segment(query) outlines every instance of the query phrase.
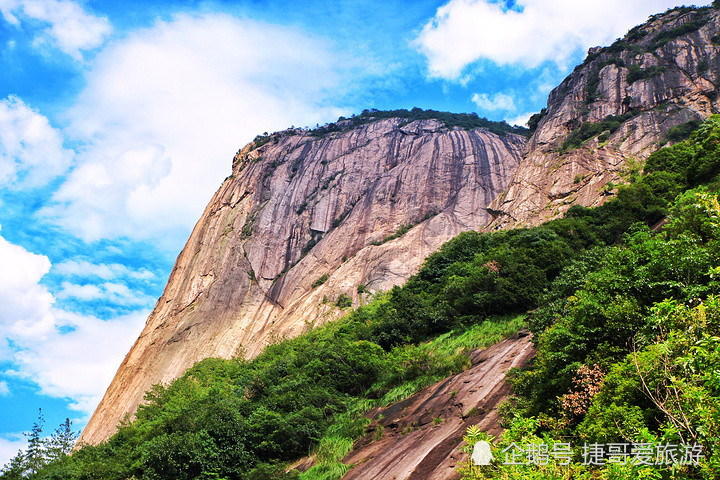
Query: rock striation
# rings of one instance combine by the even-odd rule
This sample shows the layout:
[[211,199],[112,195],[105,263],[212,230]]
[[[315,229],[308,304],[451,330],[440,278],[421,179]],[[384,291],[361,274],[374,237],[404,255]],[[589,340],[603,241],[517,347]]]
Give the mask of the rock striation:
[[245,147],[235,156],[232,173],[213,197],[176,262],[164,292],[79,440],[93,445],[108,438],[125,415],[132,415],[152,384],[174,380],[196,362],[207,357],[256,356],[273,338],[297,336],[312,326],[339,317],[343,301],[359,305],[371,294],[405,282],[419,267],[425,257],[462,231],[481,228],[491,219],[485,208],[506,186],[520,159],[527,138],[513,134],[499,136],[484,129],[449,129],[437,121],[393,118],[374,121],[318,136],[304,130],[290,130],[263,137]]
[[80,441],[94,444],[109,438],[125,415],[132,415],[152,384],[174,380],[195,362],[208,357],[255,356],[274,338],[296,336],[315,325],[337,318],[346,304],[360,305],[374,292],[384,291],[409,279],[429,253],[462,231],[485,228],[489,230],[537,224],[563,214],[573,203],[592,207],[605,201],[630,169],[639,168],[650,153],[666,143],[676,141],[684,130],[719,110],[718,87],[720,80],[720,11],[708,7],[699,9],[681,7],[654,17],[608,47],[591,49],[585,62],[554,89],[529,141],[517,134],[496,134],[484,129],[447,128],[437,120],[377,119],[359,124],[349,120],[337,124],[335,130],[308,131],[293,129],[256,139],[235,155],[232,171],[208,205],[176,263],[165,290],[82,435]]
[[[612,192],[612,185],[623,182],[624,173],[641,164],[654,151],[675,138],[672,134],[691,122],[698,122],[719,111],[718,88],[720,84],[720,11],[707,7],[701,9],[681,8],[651,17],[647,23],[637,27],[609,47],[591,49],[585,61],[555,89],[550,93],[547,105],[528,144],[522,161],[515,173],[508,189],[491,204],[490,210],[496,218],[487,228],[492,229],[536,225],[561,214],[574,204],[593,206],[603,203]],[[573,135],[585,142],[578,148],[572,148],[566,141]]]
[[343,479],[348,480],[381,479],[410,480],[459,480],[458,467],[467,461],[468,455],[460,451],[465,433],[473,424],[494,437],[500,434],[498,406],[508,398],[510,386],[506,379],[508,369],[524,367],[536,353],[526,331],[484,350],[476,350],[469,353],[472,365],[469,369],[426,388],[405,400],[391,406],[372,410],[367,414],[372,420],[366,436],[356,441],[352,451],[343,459],[343,463],[352,466]]

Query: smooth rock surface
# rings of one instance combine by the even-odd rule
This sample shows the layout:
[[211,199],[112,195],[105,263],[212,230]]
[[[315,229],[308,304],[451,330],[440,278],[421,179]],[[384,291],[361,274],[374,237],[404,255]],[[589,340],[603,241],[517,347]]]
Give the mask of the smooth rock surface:
[[[176,262],[165,290],[79,441],[94,444],[109,438],[124,415],[132,415],[152,384],[174,380],[196,362],[207,357],[256,356],[272,339],[297,336],[311,327],[336,318],[344,312],[334,305],[341,293],[351,297],[355,307],[368,300],[369,293],[358,294],[358,285],[365,285],[368,292],[381,292],[406,281],[419,267],[425,257],[462,231],[481,228],[490,218],[485,208],[505,186],[519,160],[527,139],[516,135],[499,136],[484,130],[449,130],[434,120],[408,122],[387,118],[318,139],[299,129],[282,132],[257,149],[252,143],[236,155],[232,173],[213,197]],[[406,234],[383,243],[404,225],[414,226]],[[329,278],[317,288],[312,285],[326,273]]]

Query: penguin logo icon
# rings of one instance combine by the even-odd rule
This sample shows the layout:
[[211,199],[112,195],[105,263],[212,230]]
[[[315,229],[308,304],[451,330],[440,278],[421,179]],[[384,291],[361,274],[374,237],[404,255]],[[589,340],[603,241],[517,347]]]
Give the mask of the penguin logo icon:
[[486,441],[481,440],[475,443],[471,459],[475,465],[490,465],[490,464],[494,458],[492,454],[491,448],[490,444]]

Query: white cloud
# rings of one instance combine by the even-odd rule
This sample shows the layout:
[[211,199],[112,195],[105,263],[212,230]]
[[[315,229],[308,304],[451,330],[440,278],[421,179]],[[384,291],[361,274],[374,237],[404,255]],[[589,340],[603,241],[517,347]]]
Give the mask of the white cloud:
[[14,433],[12,434],[4,433],[0,438],[0,461],[4,465],[12,458],[16,456],[19,450],[25,450],[27,447],[27,439],[23,433]]
[[645,21],[648,16],[677,5],[677,0],[646,0],[629,2],[625,0],[521,0],[517,2],[523,11],[503,10],[501,2],[486,0],[452,0],[437,10],[436,14],[424,27],[414,44],[428,59],[430,76],[458,80],[466,66],[480,59],[488,59],[500,65],[518,64],[527,67],[535,67],[547,61],[552,61],[564,68],[578,50],[586,50],[591,46],[608,44],[634,26]]
[[87,240],[126,235],[135,238],[162,238],[169,232],[180,228],[185,236],[224,177],[229,174],[232,155],[258,133],[285,128],[292,124],[312,125],[335,118],[345,112],[325,105],[329,89],[337,90],[345,80],[339,73],[343,63],[326,43],[288,28],[216,14],[202,16],[180,15],[168,22],[160,21],[152,27],[135,32],[98,53],[87,76],[87,85],[74,108],[67,114],[68,132],[75,140],[86,143],[85,151],[79,158],[79,165],[54,197],[56,204],[43,213]]
[[[4,373],[31,380],[39,386],[43,394],[72,399],[72,407],[88,415],[93,411],[121,361],[139,332],[149,312],[145,310],[107,321],[90,316],[77,315],[54,307],[54,298],[39,281],[52,268],[47,257],[34,254],[0,237],[0,297],[0,337],[5,341],[0,348],[0,358],[13,364],[12,368]],[[101,290],[125,299],[133,295],[124,285],[106,283]],[[0,451],[4,447],[0,440]]]
[[120,264],[97,264],[89,262],[85,260],[67,260],[53,265],[53,272],[68,277],[79,277],[90,278],[94,277],[106,280],[127,277],[140,280],[148,280],[155,277],[154,273],[146,269],[142,268],[138,270],[131,269],[124,265]]
[[0,396],[6,396],[10,394],[10,390],[8,385],[6,381],[0,381]]
[[48,25],[42,29],[42,35],[36,43],[40,44],[51,42],[63,51],[78,60],[82,59],[82,51],[93,49],[101,45],[111,32],[111,26],[107,19],[85,12],[83,8],[75,2],[67,0],[0,0],[0,11],[7,22],[17,26],[39,22]]
[[486,94],[481,94],[475,93],[472,97],[472,102],[476,104],[481,109],[491,111],[501,110],[510,111],[515,111],[516,107],[515,102],[512,96],[502,93],[498,93],[491,97]]
[[516,125],[526,127],[529,120],[531,116],[538,112],[527,112],[512,118],[506,119],[507,123],[511,125]]
[[[37,255],[27,251],[21,247],[7,242],[4,238],[0,237],[0,302],[0,329],[22,337],[31,336],[43,339],[51,332],[54,324],[51,309],[54,299],[45,287],[39,284],[40,279],[49,271],[51,265],[49,259],[42,255]],[[9,353],[0,351],[0,358],[7,358]]]
[[138,292],[132,290],[124,284],[108,282],[100,284],[86,284],[82,285],[74,284],[66,281],[61,284],[62,289],[56,295],[56,299],[73,299],[83,301],[103,300],[107,303],[125,307],[140,306],[146,306],[153,303],[153,298]]
[[47,118],[32,109],[17,97],[11,96],[0,101],[0,185],[15,188],[34,187],[41,186],[67,170],[73,158],[73,152],[63,148],[62,134],[51,126]]
[[[125,355],[141,330],[149,311],[143,311],[109,321],[105,321],[89,316],[83,316],[57,310],[53,312],[56,329],[42,341],[26,338],[17,340],[24,348],[15,354],[16,374],[37,383],[45,395],[72,399],[71,407],[87,415],[91,414],[96,407]],[[70,333],[59,333],[60,326],[71,329]]]
[[87,285],[78,285],[67,282],[62,282],[62,290],[56,295],[58,299],[63,299],[72,298],[82,300],[96,300],[103,297],[103,292],[98,286],[89,284]]

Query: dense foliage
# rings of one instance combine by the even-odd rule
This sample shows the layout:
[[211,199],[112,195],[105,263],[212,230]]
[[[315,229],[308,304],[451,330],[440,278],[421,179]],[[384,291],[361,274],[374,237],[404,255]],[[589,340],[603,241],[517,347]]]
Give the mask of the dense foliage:
[[[717,468],[718,393],[720,362],[717,349],[720,309],[717,302],[720,246],[720,207],[713,192],[720,161],[720,117],[712,117],[684,142],[651,155],[642,175],[637,168],[627,170],[628,185],[619,188],[616,198],[595,209],[572,207],[565,217],[536,227],[489,233],[464,232],[430,256],[416,276],[342,319],[292,340],[277,341],[253,361],[205,359],[169,386],[154,386],[133,422],[126,422],[108,442],[53,459],[35,470],[16,475],[7,465],[0,478],[65,479],[234,479],[297,478],[298,472],[286,472],[286,464],[315,450],[319,465],[302,475],[302,479],[339,478],[348,468],[339,461],[368,422],[361,414],[375,405],[394,401],[467,366],[466,350],[486,345],[518,330],[523,322],[518,315],[530,311],[528,323],[535,334],[539,353],[532,367],[516,374],[514,382],[518,403],[510,410],[514,419],[501,442],[552,436],[616,440],[621,437],[692,438],[702,443],[710,460],[704,467],[708,472]],[[671,219],[659,235],[648,228],[669,215]],[[470,469],[469,476],[508,474],[503,471]],[[563,472],[545,472],[534,478],[562,478]],[[591,382],[592,390],[582,390],[581,371]],[[634,472],[620,472],[616,478],[637,478]],[[664,394],[678,391],[676,399]]]
[[365,110],[360,114],[348,118],[340,117],[336,123],[331,123],[311,130],[311,134],[321,137],[332,132],[349,130],[361,125],[381,119],[396,118],[404,119],[406,123],[418,120],[437,120],[448,128],[474,129],[483,128],[499,135],[514,134],[529,136],[529,130],[520,126],[512,126],[504,121],[498,122],[479,117],[476,113],[454,113],[431,110],[424,110],[416,107],[410,110],[405,109],[389,110],[379,110],[375,109]]
[[[574,449],[575,463],[567,466],[543,465],[465,467],[465,478],[716,478],[720,471],[720,379],[720,299],[720,206],[716,192],[720,163],[720,120],[715,116],[698,129],[687,141],[654,153],[645,165],[646,174],[621,192],[617,200],[631,192],[642,192],[648,212],[665,210],[669,198],[675,198],[668,210],[669,222],[656,234],[640,223],[627,230],[617,244],[592,248],[577,258],[556,277],[542,305],[529,319],[539,351],[532,367],[514,374],[516,403],[508,409],[508,429],[496,443],[502,449],[512,444],[572,442],[577,446],[589,442],[633,442],[660,445],[700,444],[703,458],[700,466],[676,463],[662,467],[627,463],[595,466],[580,465],[581,450]],[[473,443],[484,436],[479,432],[469,430],[467,440]]]

